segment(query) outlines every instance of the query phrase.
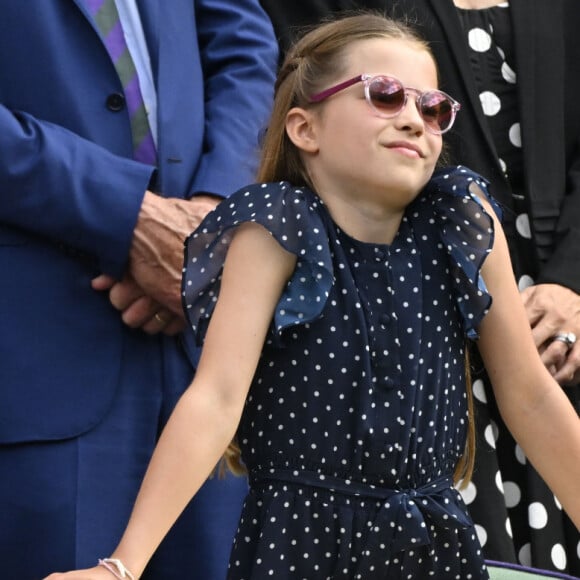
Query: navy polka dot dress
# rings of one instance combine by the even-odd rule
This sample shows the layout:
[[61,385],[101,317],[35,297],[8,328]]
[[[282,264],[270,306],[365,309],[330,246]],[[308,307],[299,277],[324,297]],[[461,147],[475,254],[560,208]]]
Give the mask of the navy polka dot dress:
[[235,227],[248,220],[263,225],[285,249],[297,255],[296,271],[281,296],[239,426],[238,437],[251,480],[229,564],[229,579],[278,579],[477,579],[488,578],[477,537],[463,502],[452,481],[453,471],[464,449],[467,425],[467,407],[464,377],[465,338],[477,338],[477,327],[492,301],[478,272],[493,243],[493,222],[467,187],[475,180],[486,191],[486,182],[465,168],[440,170],[406,212],[397,235],[390,245],[369,244],[352,239],[334,223],[323,202],[310,189],[294,187],[286,182],[254,185],[237,192],[212,212],[188,240],[184,284],[184,301],[193,332],[201,343],[219,291],[223,261]]

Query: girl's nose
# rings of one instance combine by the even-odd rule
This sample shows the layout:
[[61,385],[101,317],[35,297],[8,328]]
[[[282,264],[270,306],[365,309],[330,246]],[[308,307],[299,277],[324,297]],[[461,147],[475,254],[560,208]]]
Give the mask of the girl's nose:
[[409,130],[415,133],[421,133],[425,131],[425,124],[423,119],[419,112],[417,101],[417,96],[412,93],[407,95],[405,104],[399,115],[395,118],[397,127],[402,130]]

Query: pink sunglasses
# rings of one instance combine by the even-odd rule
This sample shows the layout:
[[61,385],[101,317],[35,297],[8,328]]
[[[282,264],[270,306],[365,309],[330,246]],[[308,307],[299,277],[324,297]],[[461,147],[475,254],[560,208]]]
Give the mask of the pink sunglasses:
[[363,82],[366,101],[378,116],[384,118],[392,118],[400,114],[406,105],[409,93],[414,95],[418,111],[425,124],[427,130],[433,134],[440,135],[451,129],[461,105],[451,97],[442,91],[436,90],[420,91],[416,89],[406,87],[396,78],[385,75],[376,75],[362,74],[333,86],[310,97],[310,104],[318,103],[335,94],[359,82]]

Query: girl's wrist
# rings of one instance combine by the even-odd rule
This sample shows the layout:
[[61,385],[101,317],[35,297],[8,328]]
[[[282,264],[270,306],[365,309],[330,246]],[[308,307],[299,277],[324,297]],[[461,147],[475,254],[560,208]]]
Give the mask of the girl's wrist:
[[98,565],[106,569],[118,580],[136,580],[136,578],[123,563],[120,559],[116,558],[105,558],[98,560]]

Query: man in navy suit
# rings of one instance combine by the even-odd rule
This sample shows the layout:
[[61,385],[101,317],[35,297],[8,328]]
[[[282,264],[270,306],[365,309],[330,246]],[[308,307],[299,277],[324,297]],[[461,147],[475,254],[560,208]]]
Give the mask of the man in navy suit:
[[[131,31],[132,51],[148,102],[158,162],[152,165],[134,160],[129,116],[122,83],[84,0],[0,0],[0,290],[0,576],[9,580],[35,580],[54,570],[93,566],[98,557],[108,557],[123,530],[157,436],[179,395],[193,378],[195,350],[183,340],[180,289],[183,240],[221,197],[254,180],[259,135],[267,122],[278,50],[270,22],[255,0],[170,0],[116,0]],[[222,579],[245,487],[243,479],[212,479],[189,508],[143,579]]]

